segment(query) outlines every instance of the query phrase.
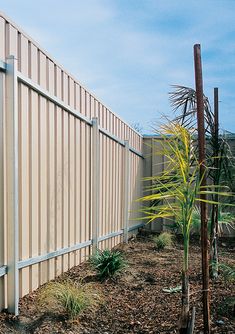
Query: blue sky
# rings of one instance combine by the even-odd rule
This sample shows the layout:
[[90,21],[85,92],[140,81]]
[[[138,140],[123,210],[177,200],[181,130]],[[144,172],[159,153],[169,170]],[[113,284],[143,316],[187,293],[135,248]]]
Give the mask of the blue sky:
[[235,133],[235,0],[85,0],[42,0],[38,1],[26,0],[8,0],[1,2],[1,10],[20,26],[61,64],[112,110],[128,122],[139,122],[143,127],[145,133],[151,132],[151,126],[158,121],[162,114],[172,114],[168,99],[168,92],[172,90],[170,85],[177,84],[194,87],[193,45],[197,43],[201,44],[203,67],[204,92],[213,102],[213,87],[219,87],[220,111],[220,119],[221,127]]

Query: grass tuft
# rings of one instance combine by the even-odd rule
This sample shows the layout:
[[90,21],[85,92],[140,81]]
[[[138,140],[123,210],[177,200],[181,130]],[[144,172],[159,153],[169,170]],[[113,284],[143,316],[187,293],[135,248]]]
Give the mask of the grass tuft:
[[76,319],[80,314],[86,310],[95,308],[94,307],[98,304],[99,300],[98,296],[93,290],[91,286],[87,284],[87,285],[76,284],[67,280],[66,282],[48,282],[42,290],[39,297],[39,305],[43,307],[49,311],[56,312],[62,312],[67,314],[70,319]]
[[89,260],[92,267],[92,268],[96,270],[98,278],[102,281],[108,278],[115,276],[116,274],[121,272],[125,268],[127,264],[121,252],[114,250],[104,249],[106,250],[100,251],[98,250],[95,254],[91,256]]
[[162,232],[159,236],[155,236],[153,239],[154,243],[155,243],[156,247],[158,250],[162,250],[167,247],[171,247],[173,243],[173,235],[171,233],[167,232]]

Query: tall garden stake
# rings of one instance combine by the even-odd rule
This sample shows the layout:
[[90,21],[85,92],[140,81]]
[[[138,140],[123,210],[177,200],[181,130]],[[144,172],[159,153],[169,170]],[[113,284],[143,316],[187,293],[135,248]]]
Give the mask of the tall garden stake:
[[[197,103],[197,113],[198,135],[199,158],[200,166],[200,174],[202,178],[201,185],[202,187],[206,186],[206,182],[205,151],[205,139],[204,116],[204,111],[203,88],[202,72],[201,55],[201,51],[200,44],[194,44],[194,54],[195,76],[196,91]],[[206,194],[202,193],[200,196],[201,200],[200,204],[201,212],[201,246],[202,258],[203,296],[203,311],[204,329],[204,333],[206,334],[210,333],[210,315],[209,292],[209,272],[208,249],[208,244],[207,231],[208,227],[207,208],[205,201],[206,201]]]
[[[217,247],[218,229],[218,222],[219,208],[218,204],[219,197],[217,193],[214,197],[214,202],[217,202],[212,205],[211,219],[210,248],[210,272],[211,278],[218,278],[218,251]],[[213,180],[215,185],[218,185],[220,177],[219,173],[221,172],[219,168],[219,130],[218,107],[218,88],[214,88],[214,141],[215,141],[214,145],[216,149],[214,153],[215,157],[215,161],[214,165],[215,169],[215,174]]]

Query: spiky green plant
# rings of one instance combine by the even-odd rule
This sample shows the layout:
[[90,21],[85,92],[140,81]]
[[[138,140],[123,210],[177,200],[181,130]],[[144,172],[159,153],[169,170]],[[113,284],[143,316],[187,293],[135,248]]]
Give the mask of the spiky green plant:
[[[193,211],[198,202],[202,201],[200,194],[210,195],[218,192],[213,189],[209,190],[207,186],[201,186],[201,180],[199,171],[200,165],[194,152],[193,139],[193,134],[177,123],[171,123],[162,127],[160,134],[162,139],[160,142],[162,147],[158,153],[165,156],[164,169],[162,173],[146,178],[147,181],[152,181],[152,186],[147,187],[148,194],[139,200],[148,204],[142,207],[143,216],[150,222],[158,218],[162,218],[169,219],[177,223],[182,233],[184,249],[183,255],[182,274],[182,322],[187,320],[189,308],[189,280],[188,276],[189,262],[189,247],[190,231],[192,226],[193,216]],[[220,192],[221,197],[228,193]],[[209,203],[211,203],[211,200],[204,200]]]
[[[222,184],[228,186],[233,192],[234,189],[235,160],[228,143],[227,136],[224,134],[219,136],[219,126],[216,115],[212,112],[209,100],[205,95],[204,97],[205,126],[206,132],[206,156],[207,158],[206,163],[209,168],[208,172],[208,176],[211,180],[213,185],[218,185]],[[196,124],[197,120],[196,116],[197,114],[197,99],[195,90],[191,88],[178,85],[174,85],[174,91],[170,93],[170,98],[171,104],[175,112],[180,111],[176,119],[179,122],[188,129],[197,128]],[[210,273],[212,278],[216,278],[218,275],[218,257],[217,242],[219,227],[219,208],[217,203],[221,200],[217,193],[211,195],[212,199],[211,208],[210,248],[210,259],[211,269]],[[197,148],[197,139],[194,144]],[[217,266],[212,266],[212,264],[217,263]]]
[[[212,123],[212,133],[208,140],[207,151],[207,158],[208,164],[211,168],[209,170],[209,177],[214,185],[222,184],[228,186],[232,191],[232,187],[234,177],[233,176],[235,165],[235,161],[233,157],[228,143],[225,136],[219,136],[218,131],[217,132],[214,130],[214,126]],[[218,278],[218,266],[219,262],[218,257],[218,247],[217,240],[220,235],[221,223],[222,220],[227,223],[226,226],[231,226],[228,220],[230,216],[225,213],[221,213],[221,211],[218,204],[213,203],[211,206],[210,223],[210,274],[212,278]],[[218,202],[220,200],[219,195],[216,194],[211,196],[214,202]]]
[[102,281],[106,279],[114,276],[118,273],[119,273],[125,268],[127,264],[125,259],[124,258],[122,253],[116,250],[112,250],[106,249],[102,251],[98,250],[95,254],[91,256],[89,260],[92,267],[96,270],[98,278]]
[[231,266],[227,264],[221,263],[220,265],[219,263],[219,268],[221,271],[223,275],[225,280],[228,281],[235,281],[235,266]]
[[171,247],[173,243],[173,235],[170,233],[166,231],[167,232],[162,232],[160,235],[153,237],[153,240],[158,250],[161,250],[167,247]]
[[84,285],[78,284],[68,281],[64,282],[50,282],[44,286],[39,296],[39,304],[46,309],[50,311],[57,312],[65,312],[69,318],[74,319],[78,317],[81,313],[87,309],[92,309],[98,302],[98,294],[94,292],[90,285]]
[[[218,236],[222,236],[225,228],[230,232],[235,229],[235,215],[229,212],[223,212],[221,208],[221,206],[219,206],[218,217]],[[198,207],[195,207],[193,211],[192,226],[193,230],[197,233],[198,232],[200,232],[201,226],[201,222],[200,211]],[[209,219],[208,222],[208,237],[209,237],[211,230],[211,219]]]
[[[178,112],[179,110],[179,114],[174,121],[178,122],[182,126],[186,128],[191,131],[193,129],[197,129],[197,120],[196,116],[197,110],[197,102],[196,91],[192,88],[184,86],[178,85],[173,85],[173,91],[169,93],[170,98],[170,102],[174,112]],[[208,98],[204,94],[203,99],[204,103],[205,119],[205,130],[207,134],[210,134],[211,132],[213,121],[213,115],[210,103]]]

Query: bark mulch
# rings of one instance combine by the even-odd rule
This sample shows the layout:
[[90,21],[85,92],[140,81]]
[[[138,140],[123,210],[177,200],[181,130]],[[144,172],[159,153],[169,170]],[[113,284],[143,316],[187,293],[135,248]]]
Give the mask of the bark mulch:
[[[42,334],[65,333],[72,334],[76,333],[87,334],[129,334],[136,333],[140,334],[169,333],[177,333],[177,326],[181,303],[180,292],[172,293],[163,292],[163,288],[174,288],[181,285],[180,278],[183,249],[181,242],[176,242],[173,248],[160,251],[156,250],[150,238],[139,238],[131,241],[128,245],[122,245],[118,247],[125,255],[129,265],[123,274],[116,278],[102,283],[98,282],[95,275],[91,270],[87,262],[72,269],[58,279],[84,280],[82,281],[92,284],[101,297],[101,302],[95,311],[84,312],[77,321],[69,321],[64,314],[54,314],[44,310],[38,306],[37,300],[40,289],[21,299],[20,304],[20,317],[15,317],[4,312],[0,313],[0,333],[35,333]],[[235,282],[225,282],[221,274],[218,280],[211,283],[211,299],[212,333],[226,333],[235,334],[234,306],[235,300]],[[196,306],[196,314],[195,333],[203,333],[202,315],[201,290],[200,248],[198,242],[193,242],[190,249],[190,280],[191,306]],[[224,243],[220,248],[219,253],[220,262],[235,265],[235,256],[234,247]]]

